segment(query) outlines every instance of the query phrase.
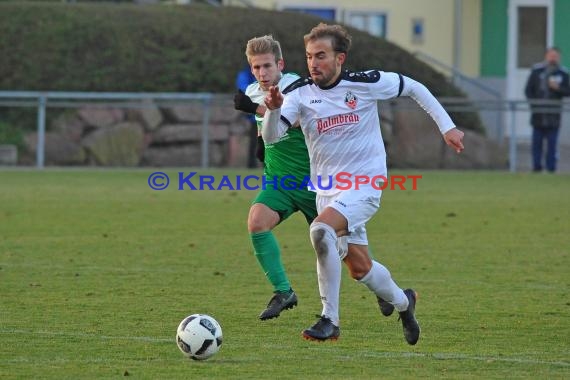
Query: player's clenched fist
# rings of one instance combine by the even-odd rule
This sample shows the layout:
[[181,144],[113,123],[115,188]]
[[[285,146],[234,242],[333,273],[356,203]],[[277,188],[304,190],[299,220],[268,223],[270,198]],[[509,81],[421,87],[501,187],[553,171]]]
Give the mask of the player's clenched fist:
[[454,128],[445,133],[444,138],[445,142],[458,153],[460,153],[464,148],[462,141],[464,134],[462,131],[456,128]]
[[280,92],[278,86],[271,86],[269,89],[269,93],[266,95],[265,100],[265,104],[268,109],[273,110],[279,108],[280,108],[283,103],[283,96]]

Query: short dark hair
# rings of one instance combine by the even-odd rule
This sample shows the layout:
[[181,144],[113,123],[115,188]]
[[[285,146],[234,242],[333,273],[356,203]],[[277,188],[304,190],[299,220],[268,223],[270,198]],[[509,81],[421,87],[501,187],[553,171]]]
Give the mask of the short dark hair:
[[309,41],[313,41],[319,39],[328,38],[331,40],[333,49],[334,51],[343,53],[347,54],[351,46],[352,38],[350,34],[346,30],[346,29],[339,25],[330,25],[323,23],[318,24],[318,25],[311,29],[310,33],[304,36],[305,47]]

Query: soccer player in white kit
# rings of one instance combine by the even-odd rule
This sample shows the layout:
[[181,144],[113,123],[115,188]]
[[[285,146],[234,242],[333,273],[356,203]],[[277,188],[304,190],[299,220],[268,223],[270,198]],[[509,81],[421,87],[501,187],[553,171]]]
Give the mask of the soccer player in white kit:
[[[337,177],[340,173],[354,180],[357,175],[368,179],[387,177],[386,154],[380,130],[377,101],[402,96],[410,96],[434,119],[446,143],[459,154],[463,149],[462,134],[437,100],[421,83],[400,74],[375,70],[352,72],[341,69],[351,44],[351,36],[340,25],[328,25],[321,23],[304,36],[306,55],[310,78],[301,79],[287,88],[287,97],[280,93],[278,87],[272,87],[265,100],[268,110],[265,115],[262,128],[263,139],[268,143],[278,140],[295,120],[299,120],[309,151],[311,167],[311,183],[317,192],[317,209],[319,214],[310,227],[310,238],[317,257],[317,269],[319,290],[323,307],[320,319],[311,327],[303,331],[303,337],[310,340],[335,340],[340,336],[339,300],[342,259],[347,264],[351,277],[366,285],[382,301],[394,307],[399,313],[406,341],[412,345],[418,343],[420,328],[415,316],[416,292],[411,289],[402,290],[393,280],[387,268],[369,257],[365,223],[378,211],[381,195],[380,184],[372,181],[357,187],[354,182],[348,190],[346,183],[339,184]],[[347,253],[346,243],[352,247]]]

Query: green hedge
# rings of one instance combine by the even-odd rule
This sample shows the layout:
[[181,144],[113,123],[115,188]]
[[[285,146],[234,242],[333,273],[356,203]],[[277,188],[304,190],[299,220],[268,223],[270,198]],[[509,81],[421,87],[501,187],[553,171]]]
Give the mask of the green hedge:
[[[0,90],[109,91],[156,92],[234,92],[235,73],[245,62],[244,50],[246,41],[254,36],[272,34],[281,41],[286,61],[286,71],[293,71],[303,74],[307,73],[302,36],[321,20],[309,15],[232,7],[116,4],[110,3],[54,3],[0,2]],[[386,71],[397,71],[421,81],[437,96],[462,96],[461,92],[450,84],[443,76],[395,45],[351,28],[354,42],[347,64],[347,68],[358,69],[380,68]],[[480,121],[473,115],[464,114],[458,122],[465,127],[481,131]]]

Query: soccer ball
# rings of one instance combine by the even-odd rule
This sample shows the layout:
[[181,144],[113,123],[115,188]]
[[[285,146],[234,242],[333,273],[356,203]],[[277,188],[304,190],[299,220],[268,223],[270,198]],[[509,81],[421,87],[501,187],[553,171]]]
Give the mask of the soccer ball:
[[177,345],[184,355],[195,360],[205,360],[212,356],[218,352],[222,343],[222,330],[220,324],[211,316],[203,314],[193,314],[183,319],[180,323],[177,329],[176,339]]

